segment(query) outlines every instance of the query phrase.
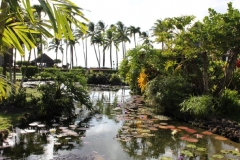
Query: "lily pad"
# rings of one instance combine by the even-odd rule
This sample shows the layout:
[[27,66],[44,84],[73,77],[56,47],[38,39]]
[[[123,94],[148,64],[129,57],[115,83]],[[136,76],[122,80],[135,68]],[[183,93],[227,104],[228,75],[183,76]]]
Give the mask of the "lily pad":
[[187,150],[182,150],[181,153],[182,154],[188,157],[193,157],[193,153]]
[[202,134],[207,135],[212,135],[213,133],[209,131],[205,131],[203,132],[202,133]]
[[219,159],[225,158],[223,157],[225,156],[218,154],[214,154],[216,155],[212,155],[212,157]]
[[220,150],[220,152],[224,154],[227,154],[231,151],[227,150]]
[[187,127],[183,126],[178,126],[177,128],[186,130],[184,129],[190,129]]
[[158,127],[161,129],[168,129],[168,127],[161,125]]
[[195,150],[203,152],[206,151],[206,148],[199,147]]
[[187,131],[189,133],[196,133],[197,131],[193,129],[187,128],[189,129],[185,129],[185,131]]
[[185,146],[188,148],[190,148],[195,149],[196,147],[197,146],[193,144],[189,144]]
[[173,160],[173,158],[171,157],[167,157],[165,156],[160,159],[162,160]]
[[213,138],[216,138],[214,139],[221,140],[229,140],[226,138],[221,136],[217,136]]

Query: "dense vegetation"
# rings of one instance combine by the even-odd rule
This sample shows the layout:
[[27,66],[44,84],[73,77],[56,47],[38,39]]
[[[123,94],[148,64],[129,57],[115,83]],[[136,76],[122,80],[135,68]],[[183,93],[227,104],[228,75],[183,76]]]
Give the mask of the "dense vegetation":
[[157,112],[166,114],[176,118],[185,119],[190,119],[212,117],[229,117],[233,118],[240,110],[240,101],[239,92],[240,88],[239,79],[240,68],[239,70],[240,34],[240,24],[239,20],[240,14],[239,10],[233,8],[231,3],[229,3],[227,13],[221,14],[209,8],[209,15],[204,18],[202,22],[198,21],[194,23],[194,16],[185,16],[169,18],[162,20],[157,20],[152,29],[157,42],[161,43],[162,47],[160,50],[153,48],[151,44],[147,44],[139,46],[127,52],[126,57],[121,64],[119,72],[122,78],[126,79],[132,90],[136,93],[140,93],[144,95],[148,104],[153,107],[155,107]]
[[[239,54],[240,50],[239,39],[240,35],[240,12],[229,3],[227,13],[217,13],[214,9],[209,9],[209,15],[202,20],[195,22],[195,16],[172,17],[157,21],[152,28],[153,37],[149,37],[148,32],[141,32],[139,27],[126,27],[121,21],[107,27],[101,20],[96,24],[87,20],[83,15],[79,7],[68,1],[38,0],[41,5],[31,6],[30,1],[26,0],[21,2],[13,0],[2,0],[0,17],[6,17],[4,21],[0,21],[0,36],[0,46],[4,61],[2,73],[0,80],[0,97],[2,110],[8,106],[29,109],[36,115],[43,118],[62,115],[73,116],[73,101],[77,100],[91,109],[87,90],[86,83],[105,84],[112,84],[127,83],[134,94],[143,94],[149,106],[155,108],[157,113],[163,113],[172,117],[183,119],[205,118],[214,116],[227,117],[233,117],[239,112],[240,106],[239,96],[240,84]],[[105,57],[109,51],[110,69],[111,73],[90,71],[89,73],[76,69],[77,59],[74,55],[75,44],[81,42],[83,49],[85,69],[88,65],[87,42],[89,38],[95,52],[98,68],[105,68]],[[52,39],[48,49],[53,49],[56,54],[55,64],[62,62],[62,68],[66,68],[65,72],[56,69],[43,69],[42,61],[39,65],[30,63],[30,57],[33,52],[36,57],[35,48],[39,57],[41,55],[45,37]],[[38,98],[33,96],[29,100],[25,91],[21,86],[26,77],[31,78],[37,76],[55,81],[37,88],[41,94]],[[28,60],[21,64],[22,78],[19,86],[16,81],[16,56],[17,50],[23,57],[25,53],[21,45],[26,47],[29,53]],[[63,61],[58,59],[58,51],[64,51],[62,42],[66,42],[66,48],[70,48],[70,53],[66,53],[66,65]],[[134,38],[135,47],[127,51],[126,43],[130,42],[130,37]],[[123,59],[120,65],[118,61],[120,45]],[[137,33],[142,40],[142,44],[137,45],[136,38]],[[153,42],[161,43],[161,49],[154,48]],[[25,121],[32,115],[25,114],[20,120]],[[41,18],[41,12],[47,13],[46,21]],[[113,49],[116,55],[115,64],[112,58]],[[83,21],[78,21],[80,16]],[[73,16],[67,16],[70,12]],[[50,1],[54,5],[49,5]],[[154,37],[154,42],[150,39]]]

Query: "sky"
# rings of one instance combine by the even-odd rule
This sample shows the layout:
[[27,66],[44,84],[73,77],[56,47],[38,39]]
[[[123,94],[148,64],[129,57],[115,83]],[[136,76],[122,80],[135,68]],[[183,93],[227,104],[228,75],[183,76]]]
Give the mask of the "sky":
[[[82,11],[86,17],[92,22],[96,23],[101,20],[107,25],[115,24],[119,21],[123,22],[127,27],[131,25],[136,27],[140,27],[142,31],[146,31],[150,32],[150,30],[154,25],[157,19],[161,19],[181,16],[186,15],[195,15],[196,19],[201,21],[204,17],[208,15],[208,8],[212,8],[218,12],[223,13],[227,12],[227,3],[232,2],[235,9],[240,9],[240,0],[70,0],[83,9]],[[93,47],[89,46],[88,49],[89,56],[88,67],[97,67],[97,63]],[[79,54],[78,61],[79,65],[84,66],[84,63],[82,54]],[[55,58],[54,50],[49,52],[45,51],[50,57]],[[83,47],[76,44],[77,52],[81,52]],[[128,49],[133,47],[133,39],[131,44],[127,44]],[[107,67],[109,67],[110,62],[106,59]],[[113,60],[115,57],[113,53],[113,55]],[[119,58],[121,59],[121,55]]]

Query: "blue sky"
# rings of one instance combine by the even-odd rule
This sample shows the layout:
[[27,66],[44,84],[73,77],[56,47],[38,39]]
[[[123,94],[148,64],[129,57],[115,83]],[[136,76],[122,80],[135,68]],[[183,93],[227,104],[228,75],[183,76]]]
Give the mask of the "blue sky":
[[[95,23],[101,20],[107,25],[116,24],[117,21],[121,21],[127,26],[133,25],[133,26],[141,28],[141,31],[149,31],[156,21],[158,19],[162,19],[170,17],[175,17],[185,15],[192,15],[196,16],[196,20],[202,20],[204,16],[208,16],[208,8],[212,8],[221,13],[225,13],[227,10],[227,3],[232,2],[234,8],[240,9],[240,0],[70,0],[83,9],[83,12],[86,18]],[[93,47],[88,46],[88,52],[90,57],[88,63],[90,67],[97,67],[97,62],[95,56]],[[83,66],[83,56],[79,56],[79,65]],[[76,47],[78,52],[82,52],[82,46],[77,45]],[[48,54],[53,58],[55,57],[54,53],[49,51]],[[128,49],[129,48],[133,47],[133,43],[131,44],[127,44]],[[107,65],[109,66],[109,62],[107,59]],[[113,53],[113,60],[115,57]]]

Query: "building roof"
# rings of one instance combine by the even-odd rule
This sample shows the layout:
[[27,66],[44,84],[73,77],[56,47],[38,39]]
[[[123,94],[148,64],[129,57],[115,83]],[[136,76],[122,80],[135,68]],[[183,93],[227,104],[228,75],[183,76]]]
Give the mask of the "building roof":
[[[54,60],[49,57],[49,56],[44,53],[42,55],[42,63],[53,64],[54,64]],[[41,63],[41,54],[39,57],[34,60],[30,61],[33,62],[36,63],[34,62]]]

